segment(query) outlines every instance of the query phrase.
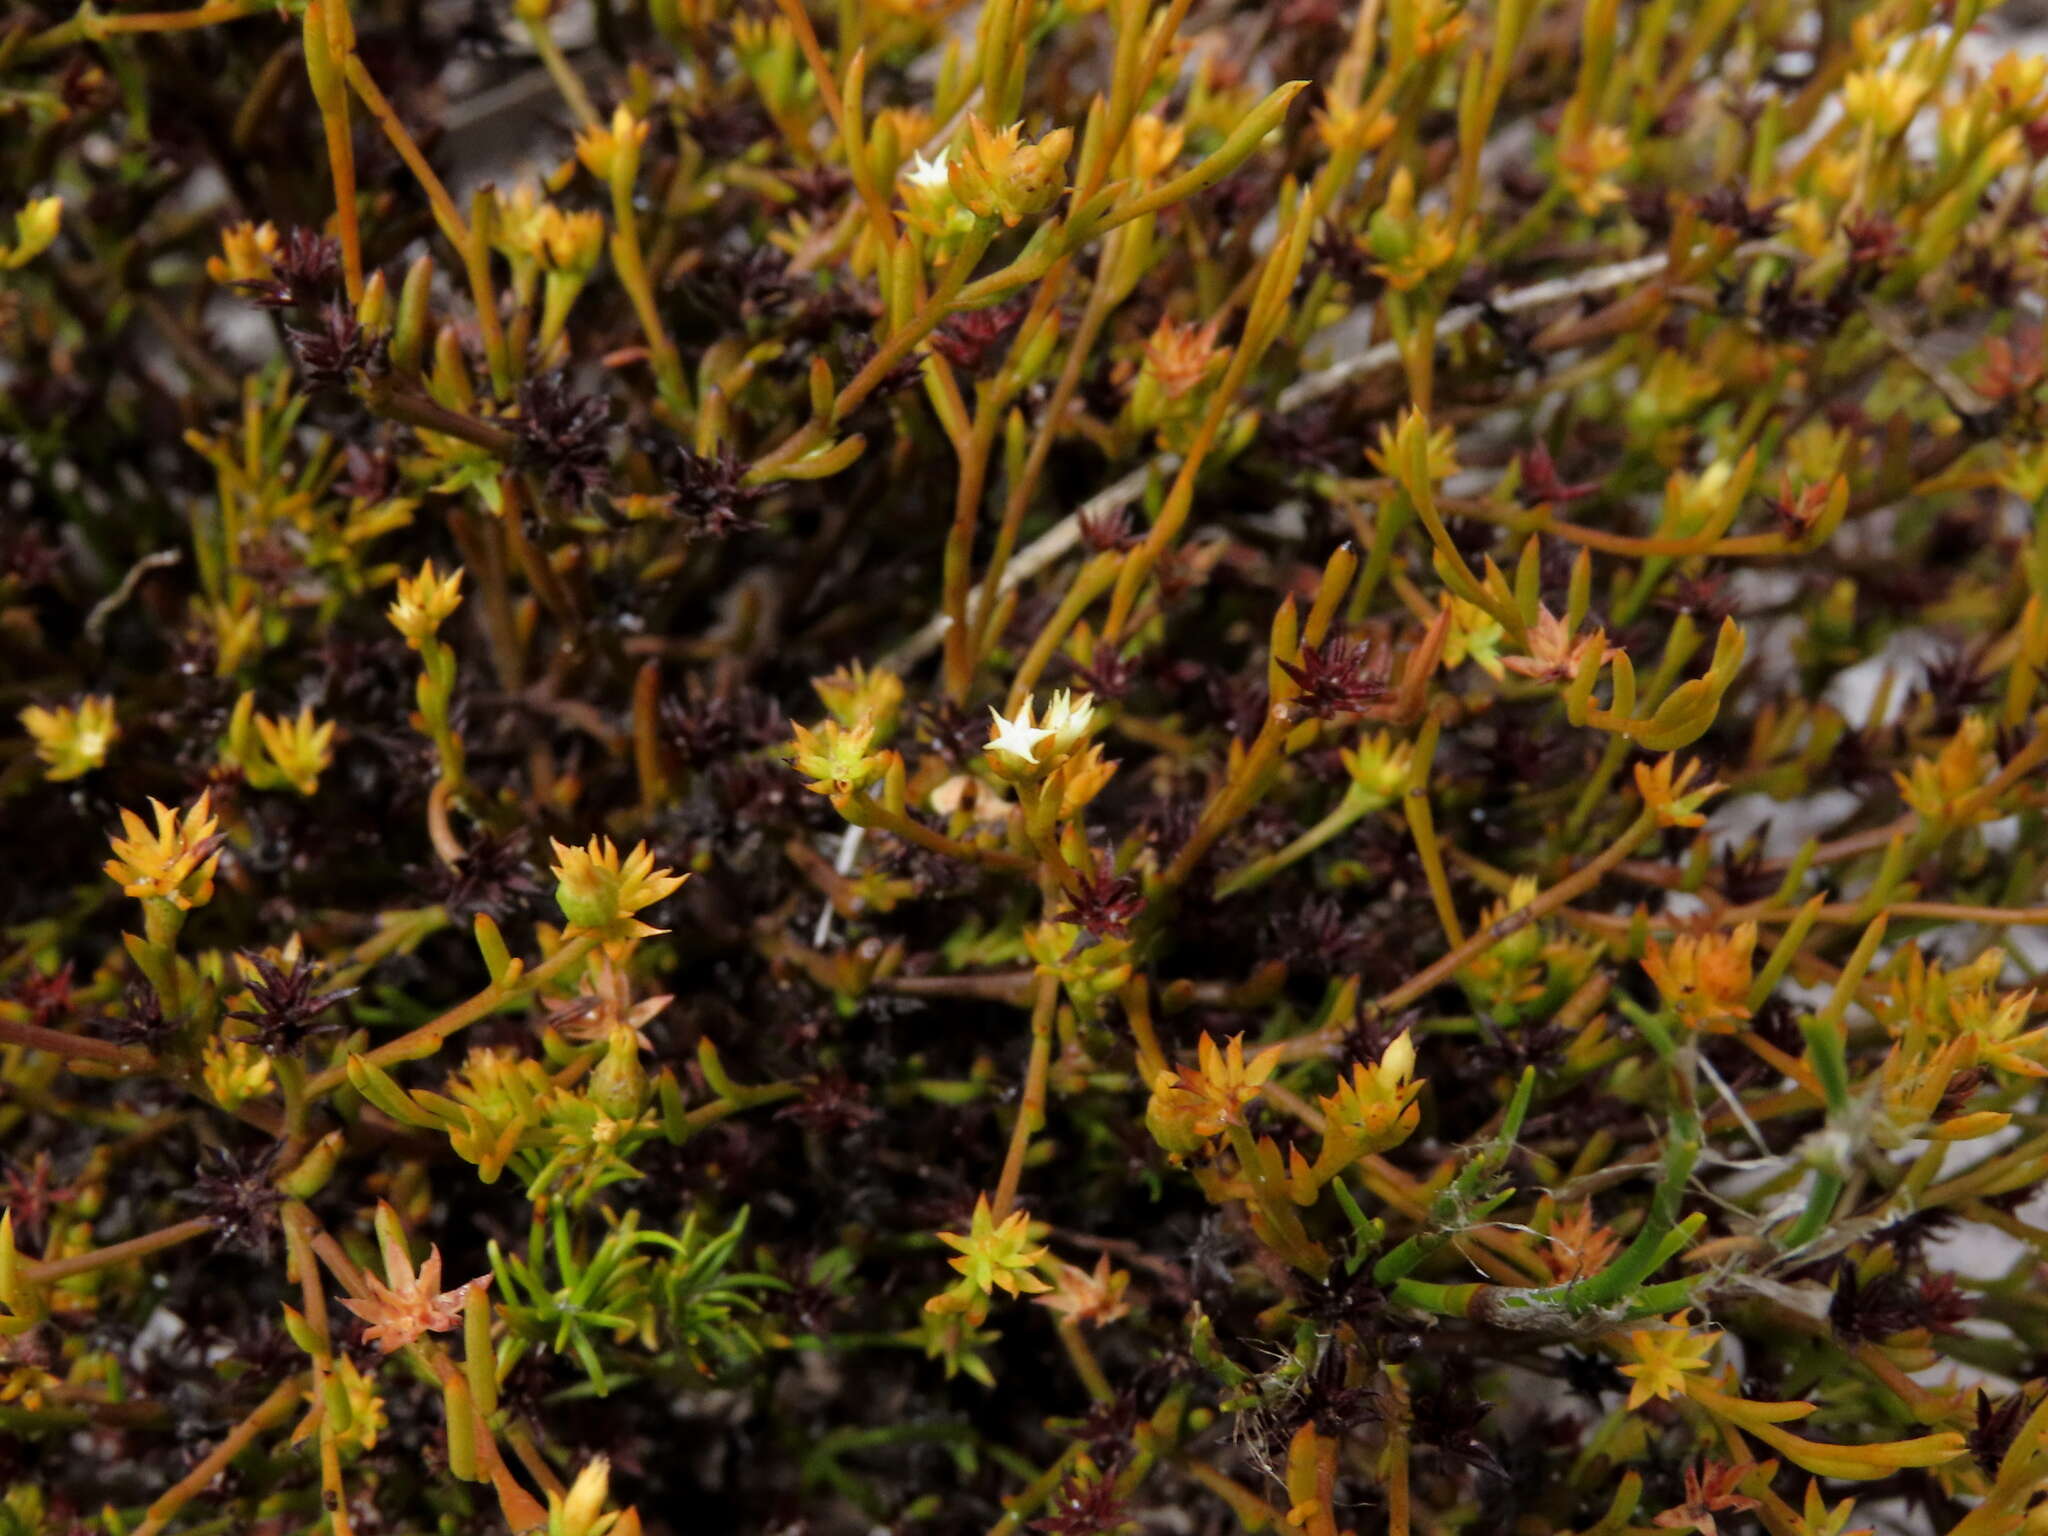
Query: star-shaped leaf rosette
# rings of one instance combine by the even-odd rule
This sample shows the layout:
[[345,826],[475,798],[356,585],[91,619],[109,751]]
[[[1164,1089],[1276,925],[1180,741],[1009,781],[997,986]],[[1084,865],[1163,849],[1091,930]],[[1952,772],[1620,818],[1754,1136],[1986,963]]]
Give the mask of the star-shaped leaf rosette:
[[397,1215],[388,1203],[379,1203],[376,1222],[385,1273],[383,1281],[366,1272],[361,1276],[366,1295],[342,1298],[342,1305],[365,1321],[364,1338],[385,1353],[395,1352],[430,1332],[446,1332],[461,1325],[469,1293],[487,1288],[493,1278],[487,1273],[445,1292],[440,1290],[442,1262],[438,1247],[430,1247],[427,1259],[415,1271]]
[[611,839],[598,836],[579,849],[554,841],[557,903],[569,921],[568,938],[594,937],[615,960],[624,954],[637,940],[666,932],[636,918],[635,914],[672,894],[689,878],[656,867],[655,857],[643,841],[622,859]]
[[1030,1219],[1023,1210],[1014,1210],[998,1222],[985,1193],[977,1198],[968,1234],[939,1232],[939,1240],[959,1252],[949,1263],[964,1278],[926,1302],[926,1311],[937,1314],[961,1313],[969,1327],[978,1326],[986,1317],[989,1304],[998,1290],[1013,1296],[1047,1293],[1053,1287],[1036,1271],[1050,1256],[1047,1247],[1030,1245]]

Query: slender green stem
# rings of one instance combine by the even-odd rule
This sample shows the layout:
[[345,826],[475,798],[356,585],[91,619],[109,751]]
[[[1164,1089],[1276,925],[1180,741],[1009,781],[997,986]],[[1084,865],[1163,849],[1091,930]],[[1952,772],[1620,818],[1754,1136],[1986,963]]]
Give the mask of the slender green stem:
[[[376,1066],[384,1067],[432,1056],[450,1036],[490,1015],[502,1006],[528,996],[552,978],[579,965],[598,944],[596,936],[585,934],[567,941],[554,954],[507,986],[492,985],[468,1000],[402,1036],[364,1054],[364,1059]],[[316,1101],[347,1082],[347,1064],[339,1064],[314,1076],[305,1087],[308,1102]]]
[[878,827],[934,852],[1008,871],[1021,872],[1032,868],[1031,861],[1008,851],[966,843],[925,826],[903,813],[894,811],[871,798],[857,800],[854,795],[834,796],[834,806],[851,824]]
[[1338,805],[1311,828],[1281,849],[1243,865],[1217,882],[1216,893],[1219,897],[1233,895],[1260,885],[1289,866],[1323,846],[1377,807],[1370,795],[1348,791]]
[[991,1208],[993,1218],[1000,1223],[1013,1207],[1031,1137],[1043,1123],[1051,1051],[1053,1018],[1059,994],[1058,978],[1048,975],[1039,977],[1031,1024],[1031,1048],[1016,1120]]
[[689,415],[689,392],[678,353],[659,315],[654,287],[646,268],[631,187],[621,183],[613,187],[614,235],[610,245],[613,263],[646,337],[649,356],[664,405],[680,419]]
[[580,125],[586,128],[601,127],[601,120],[583,83],[554,37],[546,16],[524,11],[523,17],[528,35],[549,76]]
[[137,1047],[124,1047],[111,1042],[24,1022],[0,1018],[0,1044],[12,1044],[59,1056],[71,1062],[90,1062],[130,1073],[149,1072],[158,1064],[152,1053]]
[[1592,888],[1656,829],[1655,815],[1645,811],[1615,842],[1585,866],[1538,895],[1529,903],[1469,937],[1466,941],[1371,1004],[1371,1013],[1382,1018],[1407,1006],[1455,975],[1457,971],[1496,943],[1572,901]]
[[212,1217],[195,1217],[143,1235],[84,1253],[48,1261],[24,1261],[24,1269],[29,1279],[38,1283],[50,1283],[142,1258],[212,1232],[216,1224]]
[[297,1373],[278,1386],[258,1407],[226,1434],[192,1470],[150,1506],[143,1522],[132,1531],[131,1536],[158,1536],[192,1499],[205,1490],[259,1435],[282,1422],[303,1400],[308,1378]]

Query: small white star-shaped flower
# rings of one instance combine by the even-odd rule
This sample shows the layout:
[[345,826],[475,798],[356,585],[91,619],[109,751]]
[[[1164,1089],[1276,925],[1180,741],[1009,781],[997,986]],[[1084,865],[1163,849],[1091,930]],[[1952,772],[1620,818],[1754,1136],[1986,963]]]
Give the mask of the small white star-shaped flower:
[[990,711],[994,722],[994,731],[985,749],[991,753],[1004,753],[1024,764],[1036,766],[1037,747],[1053,733],[1033,724],[1031,706],[1027,701],[1020,709],[1014,720],[1007,720],[992,706]]
[[914,153],[909,164],[901,173],[902,179],[917,187],[935,190],[949,185],[949,158],[943,152],[934,159],[928,159],[920,152]]
[[1084,692],[1076,697],[1063,688],[1054,693],[1041,718],[1045,728],[1052,732],[1062,750],[1068,750],[1086,734],[1093,719],[1094,707],[1092,696]]

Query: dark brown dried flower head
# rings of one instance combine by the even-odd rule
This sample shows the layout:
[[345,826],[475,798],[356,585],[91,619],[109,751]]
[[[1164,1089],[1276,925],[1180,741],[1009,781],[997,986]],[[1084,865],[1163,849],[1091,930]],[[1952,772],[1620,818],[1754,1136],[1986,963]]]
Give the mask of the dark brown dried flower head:
[[[65,556],[62,547],[38,526],[31,524],[0,530],[0,574],[25,590],[53,583],[63,568]],[[0,475],[0,492],[5,490],[5,477]]]
[[769,246],[753,246],[742,252],[721,251],[709,252],[684,281],[684,291],[690,300],[723,317],[733,312],[749,317],[769,316],[787,307],[797,295],[798,285],[790,272],[787,254]]
[[725,686],[710,684],[694,672],[685,679],[681,691],[665,693],[659,706],[663,735],[686,767],[697,767],[741,751],[767,747],[783,740],[788,729],[782,710],[770,696],[741,682]]
[[1740,186],[1728,185],[1711,191],[1699,199],[1698,210],[1701,217],[1708,222],[1724,227],[1745,241],[1767,239],[1776,231],[1779,211],[1789,200],[1779,198],[1752,204]]
[[879,1111],[869,1102],[866,1088],[843,1071],[833,1070],[822,1074],[809,1085],[801,1097],[776,1111],[777,1118],[798,1121],[811,1131],[841,1136],[857,1130],[875,1119]]
[[1525,505],[1544,503],[1561,505],[1584,499],[1598,493],[1601,488],[1600,482],[1594,481],[1567,484],[1561,480],[1555,461],[1546,445],[1538,443],[1520,456],[1521,475],[1520,494]]
[[1298,686],[1299,694],[1275,708],[1287,719],[1296,720],[1360,713],[1387,699],[1390,655],[1368,639],[1355,641],[1334,635],[1317,646],[1304,648],[1297,662],[1279,662],[1280,669]]
[[26,1167],[9,1159],[0,1178],[0,1207],[12,1216],[17,1234],[34,1248],[42,1248],[47,1232],[47,1223],[52,1212],[77,1193],[76,1187],[55,1184],[52,1180],[52,1158],[48,1150],[38,1150]]
[[1718,626],[1721,620],[1732,616],[1739,610],[1740,600],[1724,575],[1717,573],[1696,578],[1681,578],[1673,581],[1670,591],[1658,599],[1658,606],[1669,611],[1690,614],[1704,625]]
[[215,1224],[215,1246],[267,1257],[275,1247],[276,1210],[285,1198],[272,1179],[282,1142],[273,1144],[242,1158],[217,1145],[203,1148],[192,1185],[178,1194],[180,1199],[197,1206]]
[[1901,246],[1901,233],[1895,222],[1879,213],[1851,217],[1844,222],[1843,231],[1849,242],[1851,263],[1859,268],[1868,268],[1879,274],[1897,259]]
[[344,448],[344,473],[335,480],[334,489],[337,494],[369,504],[382,502],[394,495],[398,486],[396,457],[386,449],[366,447],[350,442]]
[[1078,926],[1096,938],[1121,938],[1127,935],[1130,924],[1144,908],[1137,881],[1113,873],[1105,860],[1092,875],[1077,875],[1068,889],[1068,906],[1055,914],[1053,921]]
[[311,310],[335,302],[341,286],[341,252],[338,240],[311,229],[297,226],[288,232],[270,259],[271,277],[238,281],[235,285],[259,308]]
[[1106,646],[1097,646],[1089,664],[1085,665],[1069,658],[1066,663],[1069,670],[1086,684],[1089,692],[1101,700],[1114,701],[1125,698],[1138,679],[1138,660],[1117,649]]
[[305,382],[313,388],[346,388],[357,371],[373,374],[383,371],[386,339],[364,331],[352,313],[343,304],[329,303],[320,308],[318,329],[306,330],[287,327],[287,337]]
[[[872,391],[871,398],[886,399],[913,384],[920,376],[922,365],[920,358],[914,354],[897,359],[885,370]],[[844,340],[840,349],[848,372],[856,376],[864,372],[879,350],[872,338],[866,335],[857,335]]]
[[1126,1521],[1125,1506],[1116,1494],[1114,1479],[1104,1476],[1088,1479],[1069,1475],[1049,1502],[1047,1514],[1031,1522],[1031,1529],[1053,1536],[1108,1536]]
[[1020,296],[1007,302],[978,310],[969,311],[948,322],[933,334],[930,343],[932,350],[969,375],[979,374],[994,361],[998,348],[1015,331],[1030,307],[1029,296]]
[[667,443],[657,451],[656,470],[674,517],[701,538],[719,539],[763,526],[749,511],[763,494],[762,488],[745,483],[747,464],[728,447],[708,455],[696,453],[678,443]]
[[1994,1404],[1985,1390],[1979,1387],[1975,1401],[1975,1424],[1966,1434],[1970,1457],[1987,1476],[1996,1475],[2023,1422],[2033,1414],[2039,1400],[2032,1392],[2023,1390],[2009,1394]]
[[543,476],[549,495],[574,505],[606,487],[610,480],[609,405],[602,396],[575,394],[564,370],[555,370],[527,381],[519,390],[517,416],[510,421],[519,439],[519,463]]
[[1456,1362],[1446,1363],[1435,1387],[1414,1391],[1411,1400],[1411,1433],[1418,1444],[1431,1447],[1441,1455],[1479,1470],[1498,1475],[1503,1470],[1493,1449],[1478,1433],[1479,1426],[1491,1411],[1491,1405],[1477,1397],[1469,1378],[1469,1371]]
[[52,1027],[73,1009],[74,965],[68,960],[52,973],[30,968],[10,988],[11,997],[27,1010],[30,1022],[42,1028]]
[[243,950],[240,959],[258,974],[246,984],[254,1005],[250,1009],[230,1010],[228,1017],[254,1025],[251,1041],[270,1055],[296,1055],[312,1037],[342,1028],[342,1020],[326,1017],[335,1006],[360,990],[352,985],[322,992],[318,987],[322,967],[302,954],[290,954],[284,966],[261,954]]
[[1927,1315],[1919,1297],[1896,1272],[1888,1272],[1865,1284],[1853,1263],[1842,1264],[1827,1316],[1837,1336],[1848,1343],[1876,1342],[1924,1324]]
[[1136,541],[1130,512],[1127,506],[1118,504],[1099,511],[1083,512],[1078,521],[1078,531],[1083,542],[1092,550],[1099,552],[1121,551],[1134,547]]
[[523,908],[540,890],[529,858],[530,838],[524,830],[505,833],[483,833],[471,839],[460,861],[452,867],[437,860],[432,878],[438,899],[454,913],[468,918],[482,912],[500,920]]
[[136,980],[126,985],[121,1010],[107,1018],[107,1033],[118,1044],[156,1048],[174,1029],[174,1022],[166,1017],[159,995],[147,981]]

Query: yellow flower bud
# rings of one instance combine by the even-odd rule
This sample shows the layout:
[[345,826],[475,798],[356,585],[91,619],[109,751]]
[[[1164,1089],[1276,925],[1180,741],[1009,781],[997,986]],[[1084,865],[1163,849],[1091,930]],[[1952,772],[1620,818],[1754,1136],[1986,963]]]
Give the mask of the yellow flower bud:
[[577,136],[575,149],[578,159],[594,176],[613,185],[630,185],[637,175],[640,153],[648,135],[650,123],[637,117],[622,103],[616,108],[608,125],[587,127]]
[[620,1022],[611,1028],[606,1044],[606,1054],[592,1073],[589,1083],[589,1098],[606,1114],[618,1120],[633,1120],[647,1106],[650,1084],[640,1058],[641,1041],[635,1029]]
[[878,743],[892,735],[905,690],[900,676],[883,668],[869,669],[856,662],[813,681],[813,688],[834,720],[849,729],[865,725]]
[[270,221],[257,225],[244,221],[221,230],[222,255],[208,258],[206,268],[209,279],[219,284],[260,281],[271,276],[271,258],[279,246],[279,232]]
[[616,1514],[608,1518],[603,1513],[609,1490],[609,1458],[599,1455],[585,1465],[566,1495],[550,1494],[548,1536],[600,1536],[617,1518]]
[[553,271],[586,276],[594,269],[604,250],[605,234],[603,218],[594,211],[564,212],[550,203],[538,210],[535,221],[540,253]]
[[62,198],[51,196],[30,202],[16,214],[16,244],[0,260],[0,265],[10,269],[23,267],[53,243],[60,229],[62,210]]
[[1595,215],[1624,196],[1616,179],[1633,158],[1633,149],[1627,132],[1615,125],[1601,125],[1563,138],[1556,151],[1559,179],[1582,213]]
[[220,1106],[231,1113],[246,1103],[269,1092],[273,1075],[270,1057],[249,1041],[218,1036],[207,1043],[202,1055],[201,1066],[202,1078],[208,1091]]

